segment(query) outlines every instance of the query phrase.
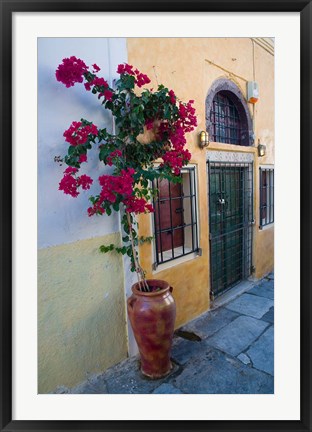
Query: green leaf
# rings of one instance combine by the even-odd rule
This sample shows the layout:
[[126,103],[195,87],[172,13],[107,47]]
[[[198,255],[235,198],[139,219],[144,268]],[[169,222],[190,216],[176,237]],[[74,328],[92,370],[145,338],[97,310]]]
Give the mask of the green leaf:
[[155,236],[147,236],[149,237],[140,236],[138,240],[139,242],[139,244],[149,243],[149,244],[153,241],[154,237]]
[[106,101],[105,106],[106,109],[112,110],[114,106],[113,102],[111,101]]
[[127,249],[124,245],[124,247],[116,247],[115,249],[117,252],[123,254],[121,255],[125,255],[127,253]]
[[129,89],[133,89],[134,87],[135,77],[130,75],[121,75],[121,77],[120,82],[115,83],[117,87],[117,83],[118,83],[118,88],[121,90]]
[[120,203],[116,202],[115,203],[114,202],[112,206],[113,208],[117,213],[119,210],[119,204]]
[[76,153],[76,147],[74,146],[69,146],[68,151],[68,155],[70,156]]
[[170,119],[171,115],[171,113],[170,109],[168,105],[165,105],[164,110],[164,118],[166,119]]
[[109,244],[111,245],[106,246],[108,245],[101,245],[99,249],[101,251],[99,252],[106,253],[111,251],[116,247],[112,244]]

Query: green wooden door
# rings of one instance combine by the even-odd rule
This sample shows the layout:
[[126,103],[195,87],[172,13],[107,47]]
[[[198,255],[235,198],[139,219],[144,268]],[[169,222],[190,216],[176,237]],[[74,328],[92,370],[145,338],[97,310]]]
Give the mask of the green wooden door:
[[219,166],[215,164],[209,169],[209,200],[210,212],[209,216],[210,228],[210,237],[211,275],[212,291],[215,297],[220,294],[243,279],[243,258],[244,222],[245,218],[244,213],[244,187],[245,181],[244,176],[245,168],[239,166],[235,166],[223,164]]

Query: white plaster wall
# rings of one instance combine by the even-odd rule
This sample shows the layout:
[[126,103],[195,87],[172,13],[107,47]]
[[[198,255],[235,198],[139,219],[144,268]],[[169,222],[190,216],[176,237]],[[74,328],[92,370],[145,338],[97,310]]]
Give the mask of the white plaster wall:
[[78,83],[73,87],[67,88],[55,79],[55,72],[62,59],[73,55],[84,60],[88,67],[95,63],[102,69],[97,75],[102,76],[111,83],[113,79],[119,77],[116,73],[117,65],[127,61],[126,39],[122,38],[38,38],[38,247],[42,248],[103,235],[119,231],[119,218],[117,214],[110,216],[88,217],[87,209],[90,205],[88,197],[99,190],[98,176],[110,170],[98,161],[98,153],[95,158],[91,158],[91,151],[88,163],[83,163],[80,172],[89,174],[94,180],[92,187],[89,191],[82,191],[77,198],[70,197],[57,189],[66,165],[60,166],[54,161],[54,157],[59,155],[63,157],[67,153],[68,143],[64,141],[63,133],[73,121],[82,118],[92,121],[99,127],[105,127],[112,128],[112,118],[109,112],[104,110],[96,95],[86,91],[83,84]]

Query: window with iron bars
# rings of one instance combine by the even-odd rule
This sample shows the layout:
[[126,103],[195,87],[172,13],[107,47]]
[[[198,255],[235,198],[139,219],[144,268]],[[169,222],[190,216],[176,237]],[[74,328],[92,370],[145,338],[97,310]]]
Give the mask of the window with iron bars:
[[240,115],[236,106],[227,93],[221,91],[216,94],[213,100],[210,115],[210,119],[212,126],[212,141],[217,142],[238,145],[242,145],[242,135],[246,133],[246,125],[244,126],[241,120]]
[[261,228],[274,222],[274,168],[266,168],[260,167],[259,171],[260,181],[260,228]]
[[168,262],[176,259],[199,251],[198,244],[198,231],[197,202],[195,180],[195,167],[189,167],[181,170],[181,182],[177,183],[170,182],[165,179],[154,181],[154,187],[157,193],[154,199],[154,228],[156,260],[154,266]]

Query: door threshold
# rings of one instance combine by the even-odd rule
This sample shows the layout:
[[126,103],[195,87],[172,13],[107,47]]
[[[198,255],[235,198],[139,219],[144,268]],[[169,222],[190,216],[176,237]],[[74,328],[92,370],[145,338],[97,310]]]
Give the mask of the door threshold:
[[249,290],[255,285],[256,281],[256,280],[252,279],[248,279],[241,282],[218,297],[214,300],[211,304],[210,310],[214,310],[230,302],[243,293]]

